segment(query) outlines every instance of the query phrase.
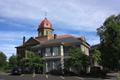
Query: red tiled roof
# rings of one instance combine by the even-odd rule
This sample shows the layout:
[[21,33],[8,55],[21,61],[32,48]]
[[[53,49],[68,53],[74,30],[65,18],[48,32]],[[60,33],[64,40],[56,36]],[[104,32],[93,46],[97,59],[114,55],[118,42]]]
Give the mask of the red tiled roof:
[[74,37],[74,36],[66,34],[64,35],[57,35],[57,39],[66,38],[70,37]]

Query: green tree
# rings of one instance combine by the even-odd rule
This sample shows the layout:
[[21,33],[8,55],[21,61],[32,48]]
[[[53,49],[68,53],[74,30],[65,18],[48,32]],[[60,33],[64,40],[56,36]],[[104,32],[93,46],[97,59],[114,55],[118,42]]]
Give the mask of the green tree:
[[31,62],[32,62],[34,67],[39,67],[37,68],[42,67],[43,67],[43,62],[42,64],[43,60],[42,58],[38,56],[34,56],[31,60]]
[[101,41],[100,46],[100,50],[102,54],[101,53],[102,63],[103,67],[106,67],[113,70],[117,68],[118,69],[120,65],[120,15],[114,16],[116,15],[113,15],[111,16],[105,20],[105,21],[101,27],[97,29],[97,32],[100,37],[100,43]]
[[102,63],[101,62],[101,52],[99,50],[95,49],[92,54],[92,57],[95,64],[97,63],[98,64]]
[[6,55],[2,52],[0,52],[0,69],[2,69],[6,66],[7,62],[6,59],[7,59]]
[[67,64],[68,62],[68,66],[75,68],[78,72],[82,71],[86,71],[87,66],[88,68],[89,61],[89,57],[86,55],[84,54],[86,53],[82,52],[80,48],[74,47],[76,48],[72,48],[70,51],[70,56],[69,54],[70,58],[69,60],[68,58]]
[[12,68],[19,66],[18,65],[17,56],[13,55],[9,58],[9,67]]
[[23,66],[21,67],[26,67],[33,68],[34,71],[36,69],[39,70],[45,65],[43,65],[43,61],[42,57],[41,57],[33,52],[29,51],[27,51],[27,58],[23,58],[20,63],[23,63],[19,65]]
[[34,66],[32,65],[42,67],[43,63],[42,64],[43,60],[42,57],[38,55],[33,52],[29,51],[27,51],[27,58],[29,59],[30,65]]

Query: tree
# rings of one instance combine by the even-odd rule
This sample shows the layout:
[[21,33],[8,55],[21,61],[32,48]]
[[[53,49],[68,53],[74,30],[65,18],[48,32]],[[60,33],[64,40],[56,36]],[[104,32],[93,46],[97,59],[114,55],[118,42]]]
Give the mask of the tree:
[[0,52],[0,68],[2,69],[6,66],[7,62],[6,59],[7,59],[6,55],[2,52]]
[[39,73],[39,72],[43,66],[43,59],[39,56],[35,56],[31,59],[32,65],[32,66],[35,72]]
[[69,54],[70,58],[69,60],[68,58],[67,64],[68,62],[68,66],[73,67],[79,72],[82,71],[86,71],[86,67],[87,68],[89,63],[89,59],[87,55],[84,54],[84,52],[82,52],[80,48],[74,47],[76,48],[72,48],[70,51],[70,56]]
[[27,58],[23,58],[20,63],[23,63],[19,65],[23,66],[21,67],[32,68],[33,71],[40,71],[43,66],[44,66],[43,63],[43,59],[38,55],[30,51],[27,51]]
[[9,58],[9,67],[12,68],[19,66],[18,65],[18,63],[17,56],[13,55]]
[[97,32],[100,37],[100,50],[102,54],[101,53],[102,63],[103,67],[106,67],[113,70],[116,69],[118,69],[120,65],[120,15],[114,16],[116,15],[113,15],[111,16],[105,20],[105,21],[101,27],[97,29]]
[[101,62],[101,52],[99,50],[95,49],[92,54],[92,57],[95,64],[100,64]]
[[29,51],[28,51],[27,55],[29,60],[30,60],[32,66],[34,66],[39,67],[37,66],[42,67],[43,66],[43,62],[42,64],[43,60],[41,57],[41,56],[38,55],[33,52]]

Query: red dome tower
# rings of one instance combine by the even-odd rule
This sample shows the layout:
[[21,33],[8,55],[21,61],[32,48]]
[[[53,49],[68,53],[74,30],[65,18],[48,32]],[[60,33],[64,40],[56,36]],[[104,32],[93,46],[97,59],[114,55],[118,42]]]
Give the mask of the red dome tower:
[[38,37],[45,36],[52,35],[53,30],[51,22],[45,17],[44,20],[43,19],[38,28]]

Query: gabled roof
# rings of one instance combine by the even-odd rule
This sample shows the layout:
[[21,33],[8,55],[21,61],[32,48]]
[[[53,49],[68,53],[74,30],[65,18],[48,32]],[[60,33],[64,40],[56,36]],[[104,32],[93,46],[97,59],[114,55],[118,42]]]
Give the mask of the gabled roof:
[[22,47],[34,45],[40,44],[40,41],[36,39],[35,39],[32,37],[28,39],[25,43],[21,45],[16,47],[17,48],[18,47]]

